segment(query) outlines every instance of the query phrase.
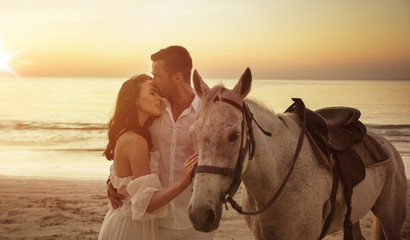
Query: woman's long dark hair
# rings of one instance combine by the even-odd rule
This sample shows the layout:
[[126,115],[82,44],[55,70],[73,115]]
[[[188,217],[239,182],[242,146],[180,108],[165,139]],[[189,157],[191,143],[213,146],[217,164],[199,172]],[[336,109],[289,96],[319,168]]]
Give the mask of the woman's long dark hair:
[[150,145],[150,137],[146,127],[140,126],[138,122],[138,116],[137,107],[135,103],[137,98],[139,97],[142,86],[141,86],[144,82],[152,79],[151,77],[145,74],[141,74],[135,76],[124,82],[120,89],[118,94],[115,108],[114,113],[108,124],[108,137],[109,141],[103,155],[109,160],[112,160],[114,156],[114,151],[118,138],[124,133],[128,131],[133,131],[142,136],[146,139]]

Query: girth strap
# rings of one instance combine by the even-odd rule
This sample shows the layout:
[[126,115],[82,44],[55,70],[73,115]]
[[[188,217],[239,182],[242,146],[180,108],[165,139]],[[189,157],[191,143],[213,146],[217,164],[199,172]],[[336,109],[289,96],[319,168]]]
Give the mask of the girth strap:
[[330,200],[331,208],[329,213],[322,228],[322,231],[320,236],[319,239],[321,239],[325,237],[328,230],[333,219],[336,208],[336,199],[338,188],[339,177],[339,173],[335,168],[333,171],[333,178],[332,189],[330,197]]

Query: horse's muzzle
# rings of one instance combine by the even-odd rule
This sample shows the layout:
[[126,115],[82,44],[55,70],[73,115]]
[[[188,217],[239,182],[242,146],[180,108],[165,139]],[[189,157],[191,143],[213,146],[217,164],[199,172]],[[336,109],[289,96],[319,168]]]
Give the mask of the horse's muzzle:
[[194,228],[199,231],[208,232],[210,232],[218,228],[220,219],[221,217],[222,209],[221,204],[218,205],[214,208],[210,206],[201,206],[201,207],[190,204],[188,210],[189,215],[190,219],[193,224]]

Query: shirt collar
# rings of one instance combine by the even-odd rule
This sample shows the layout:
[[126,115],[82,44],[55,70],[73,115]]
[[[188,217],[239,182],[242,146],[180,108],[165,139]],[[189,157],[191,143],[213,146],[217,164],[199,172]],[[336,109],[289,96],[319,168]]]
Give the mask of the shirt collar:
[[[190,107],[194,109],[196,113],[198,111],[201,106],[201,101],[200,99],[196,94],[190,105]],[[166,100],[166,106],[165,110],[170,114],[172,115],[171,105],[169,101],[166,98],[165,102]]]
[[195,111],[199,111],[198,110],[200,107],[200,100],[198,96],[196,94],[195,96],[192,102],[191,101],[191,106],[193,107]]

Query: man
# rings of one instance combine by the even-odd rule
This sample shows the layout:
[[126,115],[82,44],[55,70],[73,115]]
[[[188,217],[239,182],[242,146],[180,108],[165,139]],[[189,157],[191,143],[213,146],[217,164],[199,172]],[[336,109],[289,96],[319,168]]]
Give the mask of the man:
[[[192,139],[189,134],[189,128],[192,124],[201,106],[201,101],[194,93],[190,83],[192,67],[192,60],[188,51],[184,48],[180,46],[170,46],[151,55],[153,80],[152,83],[157,89],[158,93],[168,101],[167,105],[161,116],[153,121],[150,130],[153,145],[160,151],[160,159],[159,164],[160,174],[159,178],[164,187],[168,186],[178,179],[183,175],[183,165],[188,156],[193,155],[193,144]],[[213,239],[213,233],[203,233],[194,230],[187,213],[187,207],[192,194],[192,185],[170,202],[168,206],[168,216],[159,220],[159,232],[160,240],[177,239],[205,239]],[[122,205],[119,198],[110,184],[107,192],[110,200],[114,208]]]

